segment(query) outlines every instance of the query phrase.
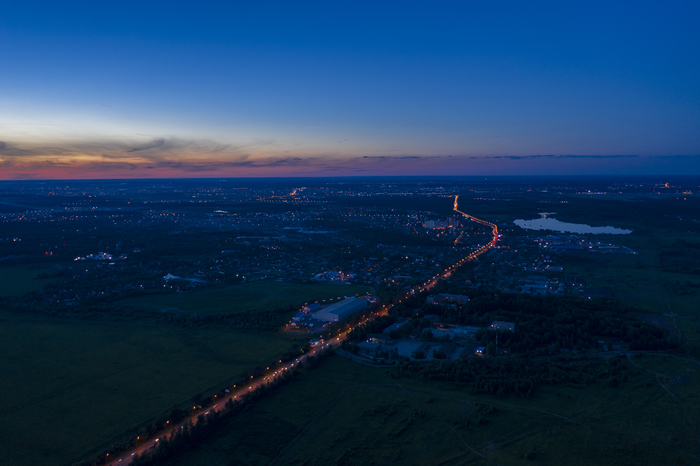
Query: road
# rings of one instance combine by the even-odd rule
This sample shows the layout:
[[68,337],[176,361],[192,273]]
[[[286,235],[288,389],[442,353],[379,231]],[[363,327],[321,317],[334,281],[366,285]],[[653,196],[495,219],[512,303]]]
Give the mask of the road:
[[[161,432],[157,433],[155,438],[149,439],[130,450],[117,455],[105,464],[112,466],[131,464],[134,455],[141,455],[154,448],[159,440],[182,428],[188,421],[195,425],[200,414],[208,414],[210,410],[221,410],[229,399],[236,401],[240,396],[254,391],[263,385],[273,381],[309,358],[316,355],[321,351],[330,348],[339,346],[347,337],[352,327],[337,336],[315,347],[311,351],[288,363],[276,369],[269,370],[267,374],[255,380],[251,375],[251,382],[242,387],[233,387],[227,395],[223,396],[214,406],[200,410],[194,409],[192,415],[177,425],[169,426]],[[458,196],[455,196],[454,210],[468,219],[491,228],[493,236],[491,241],[445,269],[424,283],[408,290],[403,294],[399,296],[399,303],[416,293],[429,290],[435,286],[439,280],[449,277],[456,268],[467,262],[475,259],[496,245],[497,241],[500,236],[496,225],[474,217],[458,210]],[[366,317],[354,326],[357,327],[381,315],[387,315],[394,304],[390,303],[382,305],[381,311]],[[137,437],[137,441],[141,440]]]
[[[128,451],[115,456],[115,458],[105,464],[110,465],[122,465],[131,464],[133,457],[137,454],[141,455],[154,448],[160,439],[184,427],[187,422],[191,422],[193,425],[197,423],[197,417],[202,414],[209,414],[210,410],[218,411],[224,408],[229,399],[235,401],[244,394],[253,392],[261,386],[267,384],[284,375],[286,371],[290,370],[300,364],[302,364],[310,357],[315,356],[321,351],[333,346],[340,344],[345,338],[348,332],[348,331],[324,343],[313,348],[307,353],[292,361],[291,361],[259,378],[254,380],[251,375],[251,382],[241,387],[234,386],[227,395],[221,396],[219,401],[212,407],[199,410],[193,407],[193,414],[186,419],[177,424],[168,427],[149,440]],[[366,322],[370,319],[368,317],[358,324],[359,325]],[[137,441],[140,440],[137,436]]]

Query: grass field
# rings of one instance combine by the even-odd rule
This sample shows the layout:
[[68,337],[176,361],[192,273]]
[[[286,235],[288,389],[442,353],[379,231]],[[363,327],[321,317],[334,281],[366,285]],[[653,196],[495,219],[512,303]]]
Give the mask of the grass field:
[[51,273],[54,269],[48,265],[46,268],[30,268],[26,266],[15,266],[0,266],[0,297],[17,296],[21,296],[29,292],[39,290],[52,281],[52,279],[42,279],[36,278],[42,273]]
[[[648,357],[635,359],[635,363],[658,373],[674,395],[669,394],[652,374],[643,369],[614,389],[601,383],[584,389],[557,387],[542,389],[531,399],[474,396],[438,384],[409,380],[392,380],[381,370],[358,365],[339,356],[333,356],[240,415],[206,444],[176,461],[175,466],[199,464],[218,466],[266,464],[291,465],[383,465],[396,464],[419,465],[495,464],[504,465],[532,464],[551,465],[629,465],[696,464],[700,454],[697,441],[699,365],[673,358]],[[678,374],[689,377],[688,383],[676,384],[670,380]],[[683,426],[681,409],[685,409],[685,421],[692,433]]]
[[180,329],[175,327],[89,322],[68,322],[0,313],[0,420],[0,465],[66,465],[132,428],[137,427],[197,394],[222,387],[247,374],[250,368],[265,363],[294,346],[301,347],[305,341],[278,332],[245,333],[231,330]]
[[606,241],[627,246],[638,252],[638,255],[614,255],[588,254],[581,256],[579,261],[576,256],[562,255],[561,260],[567,273],[579,273],[594,286],[608,287],[612,289],[618,299],[658,314],[673,313],[688,315],[700,315],[700,288],[683,288],[683,284],[688,281],[696,285],[700,282],[700,276],[659,270],[658,250],[661,245],[668,245],[678,238],[692,241],[697,239],[692,235],[672,234],[667,235],[645,236],[601,237],[600,241]]
[[364,294],[370,290],[368,287],[332,284],[308,284],[304,285],[263,282],[246,283],[223,289],[212,289],[180,294],[156,295],[150,295],[118,300],[114,304],[154,310],[171,309],[176,308],[183,311],[196,311],[202,313],[212,313],[219,312],[226,313],[247,311],[256,309],[261,310],[292,305],[297,306],[302,305],[308,302],[336,299],[345,295]]

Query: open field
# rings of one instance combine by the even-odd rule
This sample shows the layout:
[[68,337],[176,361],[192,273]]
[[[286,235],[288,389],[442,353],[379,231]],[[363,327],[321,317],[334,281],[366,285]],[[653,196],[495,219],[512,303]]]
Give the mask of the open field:
[[[671,233],[666,235],[644,236],[628,235],[616,237],[600,237],[601,241],[625,245],[636,251],[638,255],[608,255],[596,254],[574,255],[562,254],[561,259],[567,273],[578,273],[585,277],[593,286],[608,287],[612,289],[618,299],[658,314],[672,313],[700,316],[700,276],[676,271],[671,267],[662,268],[659,250],[663,248],[670,248],[673,242],[678,239],[697,240],[696,235]],[[678,253],[683,254],[682,248]]]
[[246,283],[223,289],[211,289],[182,294],[154,295],[149,295],[119,300],[114,304],[153,310],[171,309],[176,308],[183,311],[195,311],[203,313],[227,313],[283,307],[291,305],[298,306],[309,302],[327,300],[358,293],[364,295],[369,289],[369,287],[334,284],[307,284],[303,285],[263,282]]
[[42,288],[53,280],[50,278],[38,278],[39,274],[46,273],[50,274],[54,268],[48,265],[44,268],[29,268],[28,266],[10,265],[12,266],[0,266],[0,297],[17,296],[21,296],[29,292],[38,290]]
[[[221,433],[199,449],[180,458],[176,465],[204,464],[214,466],[265,464],[314,465],[341,464],[390,464],[443,465],[462,464],[627,465],[696,464],[699,456],[697,436],[698,402],[699,364],[678,359],[655,357],[635,358],[634,363],[644,367],[614,389],[602,382],[584,389],[557,387],[542,389],[531,399],[474,396],[440,384],[389,378],[384,371],[359,365],[338,356],[333,356],[235,418]],[[660,378],[673,395],[665,390],[647,368],[655,372],[664,368]],[[689,379],[680,385],[672,381],[679,373]],[[683,427],[682,408],[688,428]]]
[[175,327],[112,323],[70,322],[0,313],[0,371],[2,378],[0,391],[0,448],[3,465],[69,464],[99,447],[109,445],[110,440],[147,422],[198,394],[221,388],[245,376],[252,367],[265,364],[289,348],[302,346],[305,341],[285,334],[269,332],[247,333],[231,330],[180,329]]

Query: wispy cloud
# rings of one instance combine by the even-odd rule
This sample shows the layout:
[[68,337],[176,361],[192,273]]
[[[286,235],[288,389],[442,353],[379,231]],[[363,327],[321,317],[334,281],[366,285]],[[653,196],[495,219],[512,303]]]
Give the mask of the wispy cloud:
[[407,175],[534,174],[561,173],[600,173],[601,167],[613,167],[618,170],[640,165],[659,166],[671,161],[673,166],[696,167],[700,158],[691,156],[651,158],[634,155],[577,155],[573,154],[493,155],[438,155],[405,153],[392,155],[372,154],[351,154],[347,152],[325,152],[305,153],[294,145],[283,146],[272,140],[253,140],[236,144],[226,144],[211,140],[155,137],[124,139],[85,140],[36,144],[0,141],[0,179],[63,178],[176,177],[243,176],[312,176],[352,174]]
[[638,158],[638,155],[550,155],[539,154],[541,155],[496,155],[479,157],[481,156],[470,156],[471,159],[501,159],[518,160],[541,159],[595,159],[631,158]]
[[274,140],[256,140],[236,146],[203,139],[151,138],[146,141],[117,140],[113,139],[58,142],[51,144],[34,145],[26,143],[22,145],[0,140],[0,156],[15,157],[15,156],[32,157],[80,155],[89,156],[101,153],[110,157],[129,157],[129,154],[136,154],[141,157],[157,157],[167,153],[174,157],[180,154],[203,154],[227,151],[231,153],[240,152],[241,149],[258,147],[273,144]]
[[190,174],[208,174],[212,176],[222,172],[230,176],[237,174],[264,176],[265,172],[276,173],[318,173],[348,169],[347,162],[333,153],[308,156],[290,155],[282,151],[275,152],[266,149],[274,145],[274,140],[256,140],[237,145],[223,144],[215,141],[172,138],[151,138],[144,141],[129,141],[101,140],[66,142],[38,145],[12,143],[8,141],[0,141],[0,166],[5,174],[4,178],[26,178],[51,172],[59,176],[79,177],[86,176],[138,176],[139,172],[147,176],[155,172],[172,176],[186,176]]
[[426,157],[411,155],[406,155],[404,156],[367,156],[359,157],[357,158],[366,159],[386,159],[390,160],[411,159],[421,159]]
[[2,141],[0,141],[0,156],[14,157],[24,155],[31,155],[32,152],[21,149],[10,143]]

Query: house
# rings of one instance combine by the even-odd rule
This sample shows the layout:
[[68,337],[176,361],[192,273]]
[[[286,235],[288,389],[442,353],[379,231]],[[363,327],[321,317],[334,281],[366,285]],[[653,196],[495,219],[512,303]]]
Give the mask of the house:
[[503,330],[514,331],[515,327],[515,323],[510,322],[498,321],[493,321],[491,325],[491,329],[496,330]]
[[381,332],[384,334],[389,335],[392,331],[396,330],[397,331],[409,322],[408,319],[404,318],[400,318],[392,325],[386,328]]
[[360,354],[373,359],[377,357],[378,353],[382,351],[383,347],[382,343],[374,342],[370,342],[366,341],[358,344],[357,347]]
[[320,304],[317,302],[310,304],[303,307],[303,311],[306,312],[310,312],[318,310],[320,308]]
[[367,337],[370,342],[386,344],[390,341],[390,337],[386,334],[381,333],[383,334],[369,334]]
[[476,333],[480,328],[472,326],[457,326],[453,328],[453,331],[456,336],[460,336],[472,338],[474,337]]
[[441,294],[428,296],[427,303],[432,304],[440,304],[444,302],[450,302],[452,303],[463,304],[470,300],[467,296],[463,295],[456,295],[445,293],[439,293]]
[[453,329],[449,328],[435,328],[431,329],[433,336],[434,337],[444,341],[445,337],[449,337],[451,341],[453,339],[454,339],[456,335]]

